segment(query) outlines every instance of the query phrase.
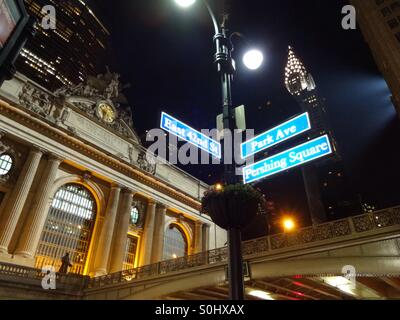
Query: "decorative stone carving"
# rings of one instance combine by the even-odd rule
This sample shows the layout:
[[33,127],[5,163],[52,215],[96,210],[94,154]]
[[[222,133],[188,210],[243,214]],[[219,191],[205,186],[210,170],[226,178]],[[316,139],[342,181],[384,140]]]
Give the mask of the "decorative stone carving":
[[[122,90],[128,86],[123,86],[119,80],[120,75],[116,73],[111,73],[107,68],[107,73],[98,75],[97,77],[88,77],[87,81],[74,86],[65,86],[55,91],[55,96],[76,107],[90,117],[102,122],[106,126],[112,129],[125,137],[133,139],[138,142],[140,142],[133,128],[132,112],[128,104],[126,97],[122,94]],[[115,114],[115,119],[106,121],[99,116],[98,110],[100,103],[109,107]],[[64,115],[60,116],[65,119]]]
[[84,183],[88,183],[88,180],[89,182],[92,178],[93,177],[91,172],[87,171],[83,172],[83,173],[81,178]]
[[324,224],[320,226],[318,226],[315,230],[316,241],[317,240],[324,240],[329,239],[333,237],[332,233],[332,229],[330,224]]
[[283,248],[287,246],[287,242],[286,235],[284,234],[277,234],[279,235],[275,235],[271,236],[271,245],[272,249],[278,249]]
[[26,82],[18,96],[20,105],[21,105],[29,110],[42,116],[46,117],[50,116],[51,110],[55,103],[54,98],[45,92],[35,87],[29,83]]
[[299,234],[299,239],[301,239],[302,243],[306,243],[313,242],[315,237],[315,233],[313,229],[311,228],[307,228],[305,229],[300,231]]
[[10,146],[9,146],[1,141],[0,142],[0,155],[6,153],[9,149],[10,151]]
[[141,151],[138,156],[137,163],[140,168],[145,171],[153,175],[155,175],[156,171],[156,164],[154,163],[150,163],[147,158],[146,156],[146,152],[142,151]]
[[350,226],[348,220],[339,220],[337,221],[332,223],[334,237],[338,237],[348,235],[352,234],[351,233],[351,231]]
[[368,215],[364,215],[362,216],[354,217],[353,220],[355,228],[357,232],[363,232],[368,231],[374,229],[374,224],[371,220],[371,217]]

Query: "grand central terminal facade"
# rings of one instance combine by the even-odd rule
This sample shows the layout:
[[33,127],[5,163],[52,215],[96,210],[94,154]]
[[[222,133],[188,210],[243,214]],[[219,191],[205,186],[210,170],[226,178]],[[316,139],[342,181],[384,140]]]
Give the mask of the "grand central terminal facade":
[[200,199],[209,186],[174,166],[158,161],[149,161],[133,126],[132,113],[121,91],[118,75],[109,72],[92,78],[77,86],[63,88],[51,93],[18,73],[11,81],[5,82],[0,91],[0,263],[39,268],[52,266],[59,270],[62,256],[69,252],[72,266],[68,272],[94,277],[151,264],[222,247],[226,244],[226,232],[216,226],[208,216],[200,213]]

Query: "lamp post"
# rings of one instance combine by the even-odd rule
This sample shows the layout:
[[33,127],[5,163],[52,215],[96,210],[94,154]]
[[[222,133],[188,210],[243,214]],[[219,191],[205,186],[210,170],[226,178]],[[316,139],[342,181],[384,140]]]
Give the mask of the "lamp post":
[[[207,0],[202,0],[208,11],[212,20],[215,32],[213,40],[216,47],[216,52],[214,58],[216,64],[220,75],[222,91],[223,127],[225,131],[233,132],[235,129],[232,99],[232,86],[233,76],[235,72],[235,64],[232,55],[233,47],[231,41],[231,35],[228,36],[224,21],[220,24]],[[227,230],[228,236],[228,245],[229,263],[228,270],[230,286],[229,292],[231,300],[244,300],[243,262],[242,255],[241,229],[238,227]],[[253,49],[244,55],[243,62],[249,69],[254,70],[259,68],[263,61],[263,56],[261,52]],[[231,164],[224,163],[224,176],[226,184],[233,184],[237,183],[234,160]],[[194,4],[197,0],[175,0],[176,3],[182,7],[186,8]]]

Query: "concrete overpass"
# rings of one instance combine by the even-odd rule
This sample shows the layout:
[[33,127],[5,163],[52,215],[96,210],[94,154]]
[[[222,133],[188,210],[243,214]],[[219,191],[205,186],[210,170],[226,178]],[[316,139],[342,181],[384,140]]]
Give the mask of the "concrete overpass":
[[[400,207],[353,217],[299,230],[293,233],[275,235],[243,243],[243,251],[248,271],[246,277],[246,291],[248,299],[346,299],[400,299]],[[227,299],[228,293],[226,277],[227,263],[227,248],[221,248],[196,255],[173,260],[101,277],[90,279],[84,295],[85,299]],[[343,277],[344,273],[354,269],[356,273],[355,283],[349,276]]]
[[[400,299],[400,207],[397,207],[302,229],[289,234],[279,234],[242,243],[246,268],[246,299],[282,300],[315,299]],[[0,298],[37,299],[84,299],[88,300],[103,299],[120,300],[124,299],[219,300],[228,298],[227,267],[227,247],[195,255],[159,263],[95,278],[82,277],[74,275],[57,275],[57,290],[46,291],[42,289],[41,282],[44,276],[40,270],[4,264],[0,264]],[[356,273],[355,281],[344,273],[354,269]]]

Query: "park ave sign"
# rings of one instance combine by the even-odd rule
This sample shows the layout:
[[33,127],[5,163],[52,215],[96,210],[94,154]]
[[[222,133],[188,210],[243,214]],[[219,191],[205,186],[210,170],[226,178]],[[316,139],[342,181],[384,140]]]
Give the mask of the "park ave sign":
[[254,182],[259,180],[279,173],[286,170],[302,165],[306,163],[331,154],[333,153],[332,147],[328,135],[325,135],[310,141],[263,160],[248,166],[243,169],[243,178],[245,184]]
[[241,144],[241,156],[243,160],[259,152],[267,149],[273,146],[283,142],[289,139],[299,135],[311,129],[311,125],[310,121],[309,114],[306,112],[277,126],[274,128],[251,139]]

